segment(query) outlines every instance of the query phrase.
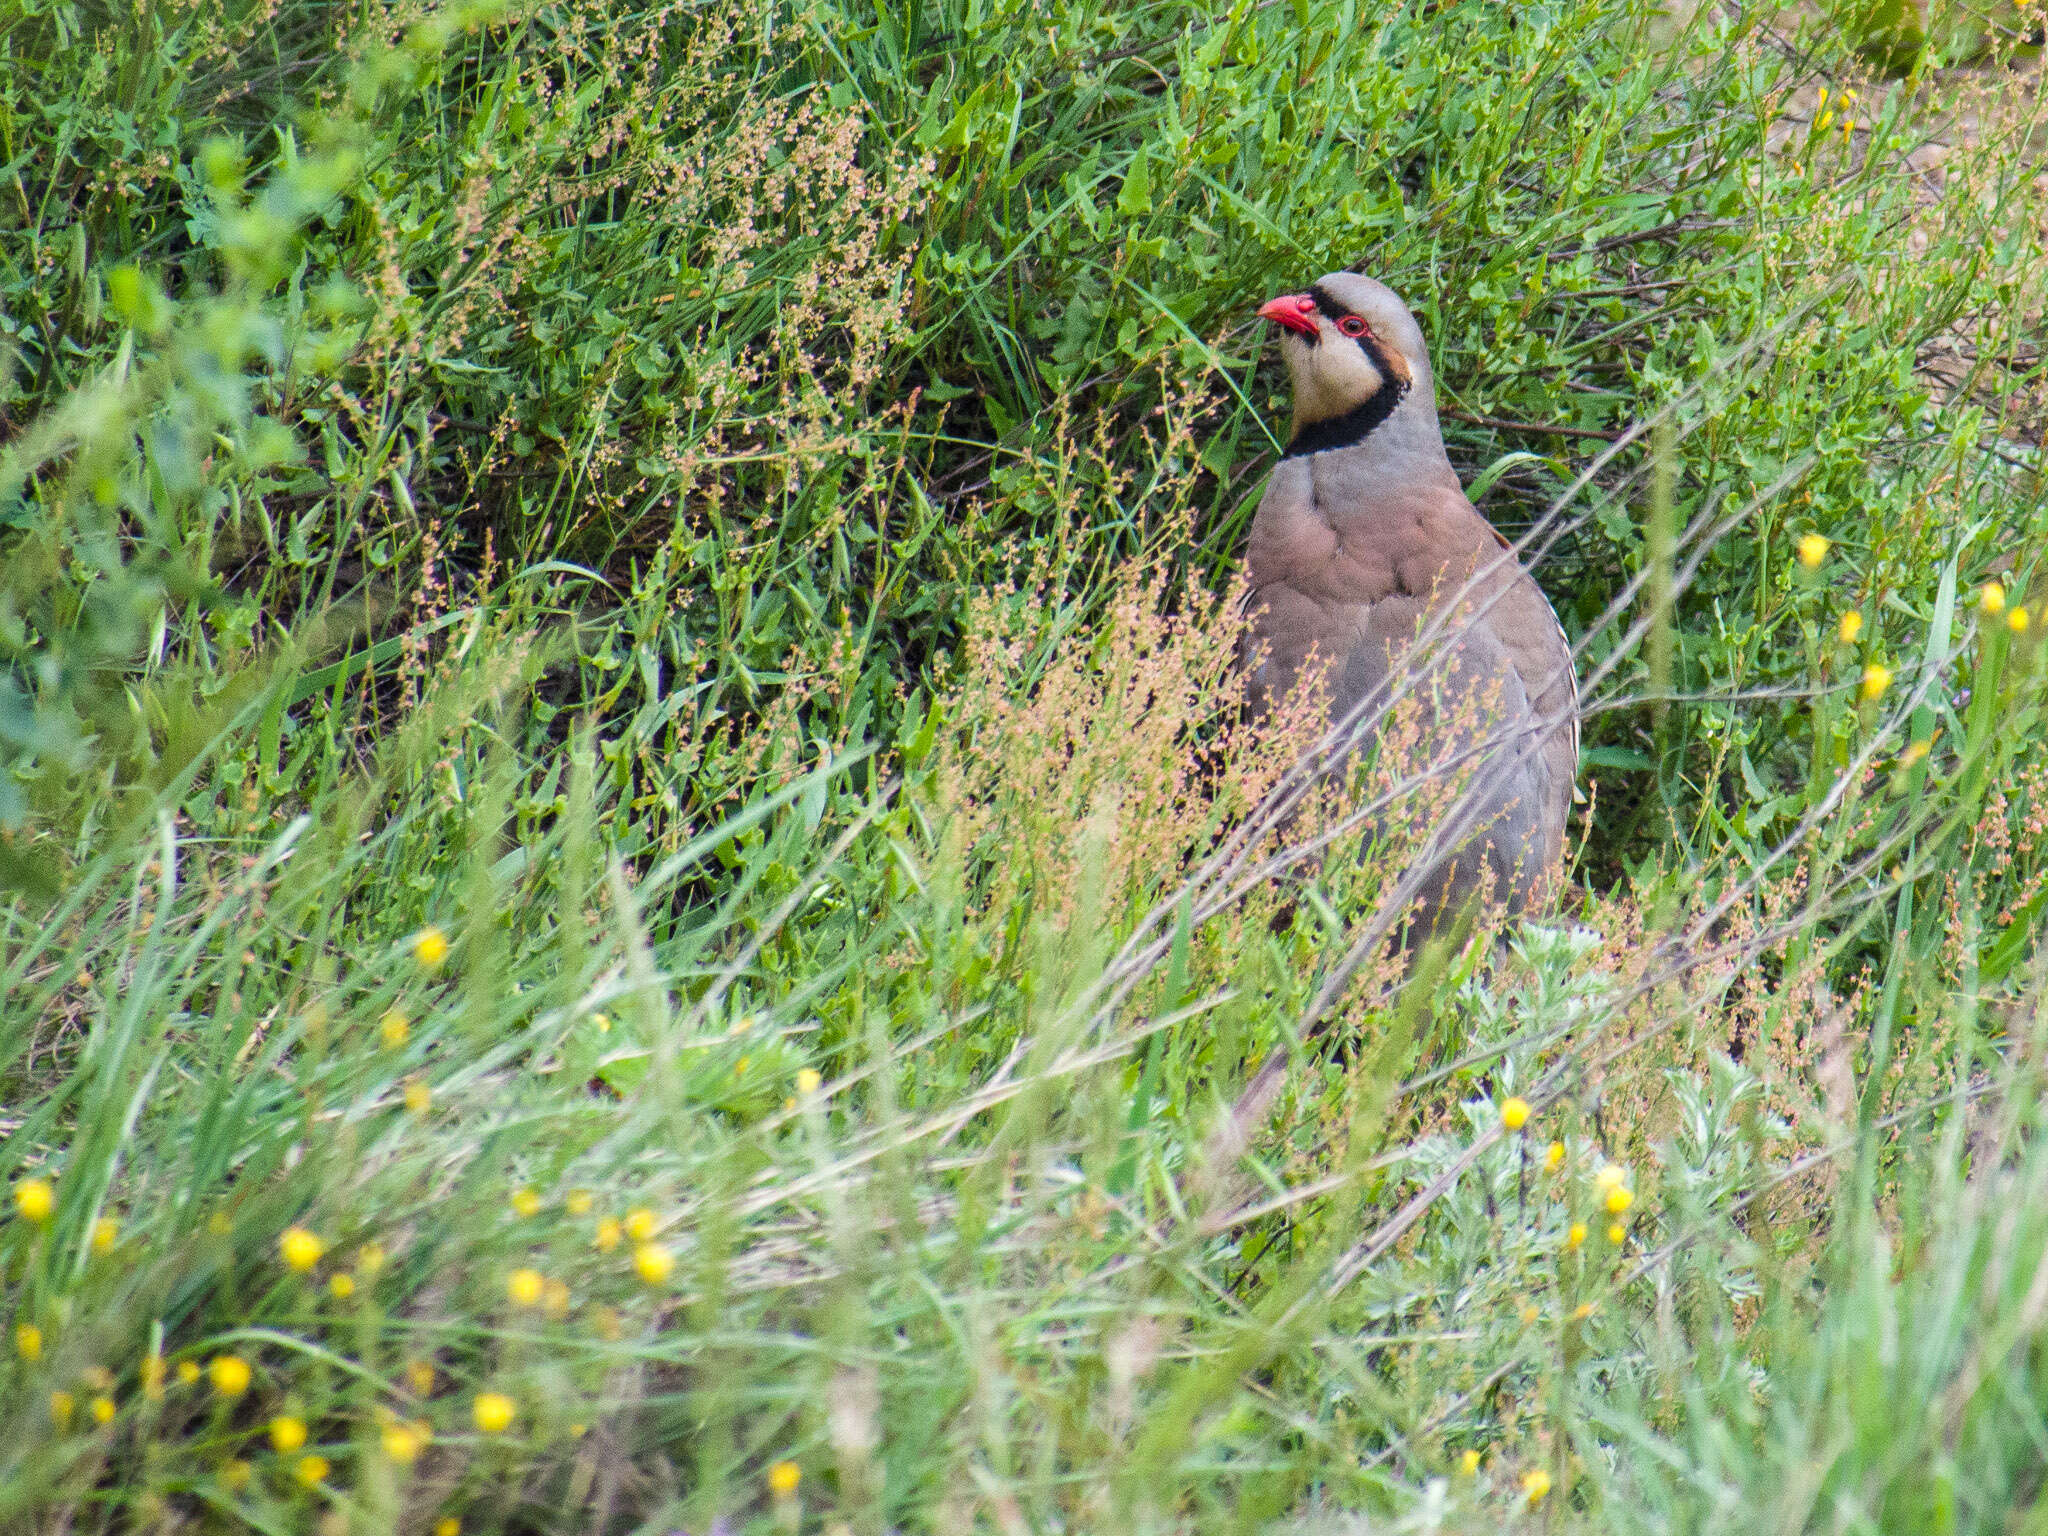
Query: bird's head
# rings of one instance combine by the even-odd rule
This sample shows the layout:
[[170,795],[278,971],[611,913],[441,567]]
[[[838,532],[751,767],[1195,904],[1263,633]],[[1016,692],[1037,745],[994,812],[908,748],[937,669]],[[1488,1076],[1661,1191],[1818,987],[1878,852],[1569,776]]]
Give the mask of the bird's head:
[[1385,285],[1356,273],[1340,272],[1324,276],[1305,292],[1273,298],[1260,308],[1259,315],[1282,328],[1281,347],[1294,384],[1294,452],[1306,440],[1321,449],[1361,441],[1392,414],[1412,389],[1433,395],[1426,346],[1419,326],[1404,303]]

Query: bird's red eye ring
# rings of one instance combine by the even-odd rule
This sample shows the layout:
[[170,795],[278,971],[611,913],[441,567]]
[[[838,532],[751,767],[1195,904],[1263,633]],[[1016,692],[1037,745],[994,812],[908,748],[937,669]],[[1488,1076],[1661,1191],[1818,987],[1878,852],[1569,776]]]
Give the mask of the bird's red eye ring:
[[1315,298],[1308,295],[1304,295],[1295,300],[1296,307],[1301,314],[1306,315],[1313,313],[1317,307]]
[[1356,315],[1346,315],[1338,321],[1338,329],[1348,337],[1359,337],[1365,334],[1368,328],[1366,322]]

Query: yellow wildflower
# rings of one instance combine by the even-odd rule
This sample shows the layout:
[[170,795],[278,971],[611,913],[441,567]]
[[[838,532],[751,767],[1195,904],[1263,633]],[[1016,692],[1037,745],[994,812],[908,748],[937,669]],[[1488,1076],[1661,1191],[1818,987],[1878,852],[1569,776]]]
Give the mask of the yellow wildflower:
[[1817,533],[1809,533],[1798,541],[1797,550],[1799,562],[1809,570],[1818,568],[1824,562],[1830,547],[1830,540]]
[[1616,1185],[1608,1190],[1604,1203],[1609,1214],[1619,1215],[1629,1209],[1634,1199],[1633,1191],[1623,1185]]
[[459,1518],[451,1516],[441,1518],[434,1526],[433,1536],[460,1536],[461,1524]]
[[338,1272],[329,1279],[329,1291],[336,1299],[347,1299],[353,1295],[356,1289],[356,1281],[354,1276],[346,1272]]
[[202,1373],[199,1365],[195,1360],[186,1359],[179,1362],[176,1368],[177,1375],[181,1384],[192,1385],[198,1381]]
[[417,1117],[423,1117],[430,1111],[432,1100],[431,1088],[424,1082],[418,1079],[412,1079],[407,1081],[403,1091],[403,1099],[406,1110]]
[[2023,633],[2027,630],[2030,620],[2028,611],[2024,605],[2013,605],[2007,616],[2008,627],[2015,633]]
[[399,1466],[410,1466],[416,1461],[423,1448],[423,1442],[417,1430],[408,1424],[395,1423],[384,1428],[381,1437],[381,1444],[386,1456]]
[[1596,1174],[1594,1180],[1596,1188],[1604,1190],[1619,1186],[1625,1182],[1627,1175],[1625,1169],[1615,1164],[1604,1165]]
[[637,1243],[647,1241],[655,1235],[658,1225],[658,1218],[652,1210],[644,1207],[639,1207],[630,1211],[625,1218],[624,1229],[626,1235]]
[[51,1419],[59,1430],[67,1430],[76,1407],[76,1399],[69,1391],[57,1390],[49,1395],[48,1403]]
[[206,1368],[213,1388],[224,1397],[236,1398],[247,1390],[251,1381],[251,1371],[249,1365],[237,1356],[223,1355],[214,1358]]
[[822,1075],[812,1068],[804,1068],[797,1073],[796,1084],[800,1095],[808,1096],[818,1091],[822,1083]]
[[31,1324],[22,1324],[15,1327],[14,1338],[17,1352],[24,1360],[34,1361],[40,1358],[43,1347],[43,1332],[38,1326]]
[[521,1306],[537,1306],[541,1301],[545,1285],[544,1277],[536,1270],[529,1268],[521,1268],[511,1272],[507,1279],[508,1294],[513,1304]]
[[1890,685],[1893,675],[1892,670],[1880,664],[1873,663],[1864,668],[1861,681],[1861,692],[1864,699],[1873,701],[1881,697]]
[[1584,1222],[1573,1222],[1569,1228],[1566,1239],[1566,1245],[1568,1249],[1575,1250],[1583,1244],[1586,1238],[1588,1230]]
[[231,1491],[239,1491],[245,1487],[250,1480],[253,1470],[250,1463],[242,1459],[233,1459],[224,1464],[220,1470],[220,1480]]
[[767,1484],[772,1494],[779,1499],[788,1498],[796,1492],[801,1478],[800,1468],[792,1461],[784,1460],[773,1464],[767,1471]]
[[388,1255],[380,1243],[373,1242],[364,1244],[358,1252],[356,1266],[359,1272],[366,1276],[373,1276],[380,1272],[386,1261]]
[[567,1315],[572,1303],[572,1294],[568,1284],[558,1279],[551,1279],[546,1282],[543,1298],[544,1308],[551,1317],[558,1319]]
[[1619,1221],[1610,1224],[1607,1230],[1607,1238],[1611,1245],[1619,1246],[1625,1242],[1627,1234],[1627,1227]]
[[1459,1463],[1460,1470],[1464,1476],[1475,1476],[1481,1467],[1481,1454],[1475,1449],[1467,1449],[1461,1455]]
[[90,1410],[96,1422],[103,1424],[109,1423],[116,1415],[117,1407],[114,1401],[109,1397],[103,1395],[95,1397],[90,1405]]
[[665,1281],[673,1269],[674,1259],[669,1250],[659,1244],[643,1243],[636,1247],[633,1257],[635,1271],[643,1281],[650,1285],[656,1285]]
[[423,1397],[430,1395],[433,1390],[436,1378],[435,1368],[429,1361],[414,1359],[407,1362],[403,1368],[409,1388],[416,1396]]
[[537,1191],[529,1187],[516,1190],[510,1198],[510,1202],[515,1213],[522,1218],[529,1218],[538,1214],[542,1208],[542,1199]]
[[1854,643],[1859,636],[1864,622],[1863,617],[1859,611],[1851,610],[1841,616],[1838,632],[1840,641],[1844,645]]
[[303,1421],[293,1416],[284,1415],[271,1419],[268,1428],[268,1437],[274,1449],[281,1454],[288,1454],[301,1448],[307,1440],[307,1428]]
[[403,1013],[395,1008],[385,1013],[380,1023],[380,1037],[385,1048],[394,1051],[402,1048],[409,1041],[410,1027],[409,1021]]
[[1981,611],[1988,615],[1995,616],[2003,612],[2006,604],[2006,595],[2001,583],[1995,580],[1984,583],[1979,594],[1979,604]]
[[600,1252],[608,1252],[617,1246],[621,1239],[620,1222],[608,1217],[600,1220],[595,1229],[594,1244]]
[[1521,1485],[1528,1503],[1532,1506],[1541,1502],[1551,1489],[1552,1481],[1548,1473],[1540,1468],[1525,1473],[1521,1480]]
[[583,1189],[574,1189],[565,1196],[564,1208],[566,1213],[573,1218],[580,1218],[587,1215],[593,1207],[594,1197],[590,1191]]
[[50,1182],[40,1178],[29,1178],[18,1183],[13,1190],[14,1205],[19,1216],[31,1222],[40,1224],[48,1220],[54,1209],[54,1192]]
[[1553,1172],[1560,1167],[1566,1156],[1566,1147],[1561,1141],[1553,1141],[1549,1146],[1546,1153],[1545,1163],[1546,1171]]
[[329,1475],[330,1465],[326,1458],[313,1453],[302,1458],[294,1465],[294,1477],[303,1485],[309,1488],[318,1486]]
[[305,1272],[315,1267],[325,1250],[325,1244],[319,1237],[306,1228],[294,1226],[282,1233],[279,1239],[280,1253],[288,1267],[297,1272]]
[[417,963],[429,970],[436,969],[445,962],[449,952],[449,940],[440,928],[431,926],[422,930],[412,941],[412,950]]
[[478,1395],[473,1404],[473,1419],[477,1429],[486,1434],[501,1434],[510,1428],[517,1416],[517,1407],[513,1399],[503,1393],[487,1392]]
[[1528,1121],[1530,1114],[1530,1107],[1526,1100],[1518,1096],[1507,1099],[1501,1108],[1501,1119],[1504,1128],[1511,1133],[1521,1131]]
[[116,1245],[119,1233],[119,1222],[112,1218],[102,1217],[95,1221],[91,1237],[91,1246],[94,1252],[104,1254],[110,1252]]

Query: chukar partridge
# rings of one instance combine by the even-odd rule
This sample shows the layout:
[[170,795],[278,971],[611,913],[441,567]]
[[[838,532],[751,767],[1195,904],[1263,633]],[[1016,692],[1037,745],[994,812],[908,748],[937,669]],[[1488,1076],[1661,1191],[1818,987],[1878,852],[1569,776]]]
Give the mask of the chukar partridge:
[[1356,715],[1354,750],[1374,742],[1391,697],[1406,694],[1420,700],[1421,759],[1469,776],[1424,859],[1434,863],[1416,897],[1412,935],[1429,931],[1484,889],[1518,913],[1543,900],[1560,862],[1579,749],[1576,685],[1567,637],[1540,589],[1468,499],[1445,453],[1424,334],[1402,300],[1377,280],[1342,271],[1264,305],[1258,313],[1278,326],[1294,389],[1293,433],[1254,517],[1248,549],[1251,625],[1247,654],[1253,708],[1263,713],[1300,681],[1313,654],[1322,668],[1333,724]]

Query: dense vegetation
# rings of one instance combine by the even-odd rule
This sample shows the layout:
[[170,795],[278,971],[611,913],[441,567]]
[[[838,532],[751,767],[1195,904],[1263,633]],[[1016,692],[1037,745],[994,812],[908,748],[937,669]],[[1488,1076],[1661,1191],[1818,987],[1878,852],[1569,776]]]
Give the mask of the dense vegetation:
[[[2048,1147],[2040,1123],[2048,769],[2041,761],[2040,103],[2022,15],[1866,50],[1732,7],[1683,20],[1619,1],[1226,4],[362,5],[16,0],[0,19],[0,1170],[13,1193],[0,1232],[0,1521],[10,1529],[973,1531],[2040,1529],[2048,1436]],[[1306,727],[1238,717],[1233,576],[1285,403],[1255,304],[1346,264],[1392,283],[1431,336],[1454,461],[1536,569],[1578,647],[1589,721],[1565,912],[1405,967],[1358,941],[1399,863],[1337,852],[1281,881],[1275,860],[1328,806],[1275,830]],[[1285,1092],[1240,1135],[1227,1109],[1273,1050],[1293,1054]]]

